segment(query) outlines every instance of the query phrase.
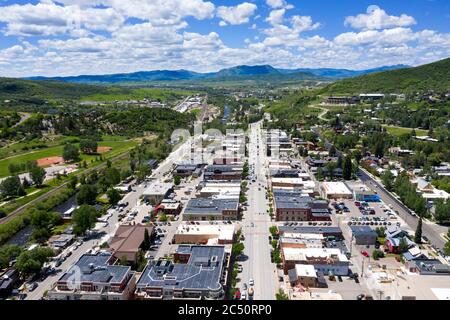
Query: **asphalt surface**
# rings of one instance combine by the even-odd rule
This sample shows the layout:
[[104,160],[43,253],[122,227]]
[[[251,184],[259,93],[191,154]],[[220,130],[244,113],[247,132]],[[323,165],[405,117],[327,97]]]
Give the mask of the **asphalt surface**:
[[[266,174],[266,164],[265,147],[261,133],[261,123],[251,125],[251,130],[249,148],[249,166],[254,165],[254,170],[257,176],[256,182],[249,184],[248,199],[248,208],[243,217],[242,228],[245,239],[244,243],[245,247],[244,252],[245,261],[239,262],[243,267],[243,272],[238,275],[241,280],[238,285],[243,293],[243,283],[249,284],[250,279],[254,279],[254,300],[274,300],[278,282],[276,268],[275,264],[271,263],[269,237],[269,229],[272,224],[268,212],[267,214],[268,203],[266,199],[266,191],[265,186],[267,185]],[[259,143],[259,156],[257,147]]]
[[[388,192],[381,183],[376,180],[369,175],[368,172],[363,169],[359,170],[360,174],[359,177],[372,191],[375,191],[386,204],[391,205],[394,210],[398,212],[400,217],[405,221],[412,230],[416,230],[419,220],[417,216],[413,216],[408,208],[400,201]],[[436,248],[441,249],[445,246],[445,241],[440,235],[445,228],[439,226],[433,223],[428,223],[424,221],[422,225],[422,229],[423,235],[427,237],[430,241]]]

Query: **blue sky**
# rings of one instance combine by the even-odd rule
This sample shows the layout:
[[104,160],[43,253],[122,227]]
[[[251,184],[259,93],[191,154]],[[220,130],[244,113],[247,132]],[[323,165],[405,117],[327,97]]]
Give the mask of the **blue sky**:
[[450,1],[446,0],[322,0],[318,1],[298,0],[147,0],[5,0],[0,0],[0,76],[63,75],[94,74],[163,69],[186,69],[205,72],[241,64],[269,64],[280,68],[323,67],[362,69],[395,64],[418,65],[450,57]]

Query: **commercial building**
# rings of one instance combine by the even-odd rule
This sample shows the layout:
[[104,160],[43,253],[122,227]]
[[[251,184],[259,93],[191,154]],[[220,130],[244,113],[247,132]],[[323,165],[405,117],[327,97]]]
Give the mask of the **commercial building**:
[[324,238],[333,237],[339,240],[343,240],[343,235],[342,231],[339,227],[327,226],[280,226],[278,228],[280,236],[287,234],[310,234],[323,235]]
[[181,213],[182,209],[182,204],[178,201],[170,199],[163,199],[159,205],[154,207],[153,212],[157,213],[161,212],[166,215],[178,215]]
[[283,236],[279,238],[279,243],[281,248],[322,248],[323,246],[323,240],[317,239],[309,239]]
[[204,198],[218,198],[225,199],[223,198],[234,199],[232,198],[238,199],[241,191],[241,182],[205,182],[202,187],[198,194],[199,197]]
[[136,288],[136,299],[144,300],[159,299],[171,299],[216,300],[223,299],[225,294],[224,287],[226,283],[229,258],[225,250],[224,246],[179,246],[174,255],[173,261],[164,260],[152,261],[147,265],[138,281]]
[[277,178],[275,177],[271,179],[271,183],[272,187],[289,187],[305,189],[314,189],[316,184],[312,181],[306,181],[301,178]]
[[11,294],[15,284],[19,278],[19,273],[16,269],[10,268],[0,275],[0,298],[6,298]]
[[137,254],[143,243],[145,238],[145,232],[147,231],[150,237],[151,241],[154,239],[154,228],[151,226],[136,224],[138,225],[119,225],[119,226],[114,236],[110,242],[110,247],[113,251],[114,258],[120,260],[125,258],[129,263],[134,264],[137,262]]
[[126,300],[131,298],[135,289],[135,274],[129,266],[110,265],[113,259],[110,253],[101,252],[95,255],[84,254],[66,273],[64,273],[48,293],[49,300]]
[[211,165],[206,168],[204,174],[204,180],[223,180],[227,181],[242,180],[242,175],[243,167],[234,165]]
[[192,225],[188,223],[184,223],[180,224],[174,236],[173,241],[176,244],[219,244],[224,245],[233,243],[236,230],[235,224],[220,224],[216,225],[210,224],[205,222],[198,225]]
[[450,266],[442,263],[440,260],[434,259],[417,259],[419,260],[414,260],[406,262],[406,267],[409,272],[413,272],[422,275],[439,275],[450,276]]
[[377,232],[368,226],[351,226],[350,229],[351,229],[353,238],[355,242],[355,244],[360,245],[375,245],[377,240]]
[[275,216],[277,221],[330,221],[331,219],[327,201],[321,200],[315,200],[308,196],[303,196],[302,194],[294,192],[287,192],[278,190],[273,192],[273,200]]
[[288,271],[294,268],[296,264],[313,265],[316,271],[320,271],[327,275],[331,274],[344,276],[348,275],[349,269],[349,261],[345,254],[340,251],[340,249],[332,248],[283,248],[281,251],[284,272],[287,276]]
[[144,199],[150,201],[151,203],[158,204],[164,199],[171,193],[173,192],[173,187],[175,186],[171,183],[166,183],[158,182],[159,181],[152,183],[143,193],[143,195]]
[[288,271],[289,281],[292,286],[301,286],[305,288],[311,288],[318,287],[318,277],[315,269],[313,265],[307,265],[297,264],[294,268]]
[[178,164],[172,174],[173,176],[186,177],[191,176],[195,177],[199,177],[201,175],[202,171],[203,165],[189,164]]
[[195,221],[202,220],[204,221],[209,220],[235,220],[238,218],[239,210],[239,203],[238,199],[214,199],[194,198],[189,201],[184,210],[183,215],[183,220]]
[[320,186],[320,192],[323,197],[327,199],[352,199],[353,195],[351,191],[344,182],[322,182]]

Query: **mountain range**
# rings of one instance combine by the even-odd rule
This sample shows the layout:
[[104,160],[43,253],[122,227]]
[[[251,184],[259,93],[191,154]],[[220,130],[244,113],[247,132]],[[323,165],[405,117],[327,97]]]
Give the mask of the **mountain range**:
[[177,81],[209,81],[232,80],[285,80],[336,80],[390,70],[395,70],[409,67],[405,65],[386,66],[378,68],[365,70],[356,70],[338,69],[322,68],[314,69],[310,68],[290,69],[278,69],[268,65],[262,65],[252,66],[243,65],[221,70],[217,72],[205,73],[199,73],[187,70],[166,70],[142,71],[131,73],[96,75],[85,75],[62,77],[34,77],[24,78],[27,80],[52,80],[76,83],[99,83],[110,84],[140,82]]

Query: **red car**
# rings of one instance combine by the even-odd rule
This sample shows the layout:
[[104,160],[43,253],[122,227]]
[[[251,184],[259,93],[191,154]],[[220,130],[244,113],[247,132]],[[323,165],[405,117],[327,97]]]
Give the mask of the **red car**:
[[366,257],[369,257],[369,253],[366,251],[361,251],[361,254]]
[[357,201],[356,200],[355,205],[356,207],[360,207],[361,205],[361,203]]
[[240,300],[241,298],[241,293],[239,289],[235,292],[235,300]]

